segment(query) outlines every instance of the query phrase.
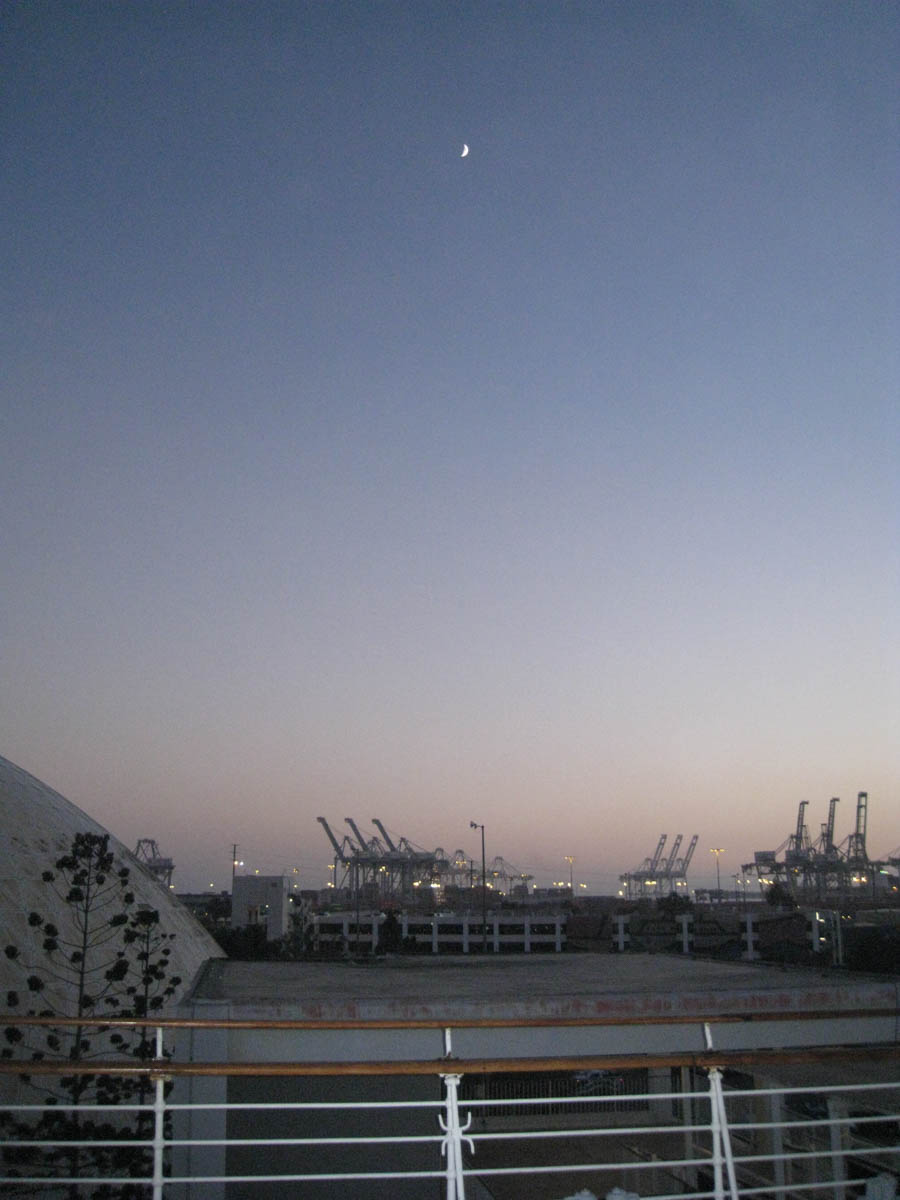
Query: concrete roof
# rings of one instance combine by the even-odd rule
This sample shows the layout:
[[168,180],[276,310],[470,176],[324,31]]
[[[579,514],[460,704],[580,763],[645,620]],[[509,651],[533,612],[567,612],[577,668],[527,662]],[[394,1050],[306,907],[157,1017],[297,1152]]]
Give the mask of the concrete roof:
[[[898,980],[763,965],[708,961],[664,955],[509,955],[501,958],[422,957],[375,959],[371,964],[310,962],[284,963],[210,962],[185,1003],[193,1015],[226,1018],[334,1021],[435,1020],[452,1026],[466,1020],[493,1019],[528,1022],[640,1017],[658,1019],[658,1035],[645,1025],[607,1035],[590,1026],[580,1038],[566,1038],[567,1044],[588,1040],[596,1049],[602,1040],[625,1052],[632,1041],[643,1049],[703,1049],[702,1022],[728,1016],[746,1017],[828,1010],[838,1015],[829,1022],[775,1021],[740,1021],[715,1026],[715,1045],[721,1048],[888,1041],[897,1039]],[[474,1048],[497,1040],[501,1031],[467,1031],[462,1036]],[[864,1018],[859,1014],[873,1010],[878,1015]]]
[[192,994],[194,1000],[225,1000],[243,1009],[251,1007],[320,1019],[439,1018],[451,1015],[573,1018],[619,1016],[662,1016],[823,1009],[856,1010],[864,1007],[895,1011],[898,1001],[898,980],[826,971],[693,959],[672,955],[561,954],[557,955],[512,955],[494,958],[448,956],[375,959],[371,964],[310,962],[280,963],[221,961],[207,965]]

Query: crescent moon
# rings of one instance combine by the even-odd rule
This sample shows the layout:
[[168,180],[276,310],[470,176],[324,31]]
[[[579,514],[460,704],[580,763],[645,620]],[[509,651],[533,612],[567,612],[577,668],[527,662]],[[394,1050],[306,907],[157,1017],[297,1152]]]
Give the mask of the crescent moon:
[[461,157],[464,158],[469,154],[469,146],[466,144],[464,144],[461,154]]

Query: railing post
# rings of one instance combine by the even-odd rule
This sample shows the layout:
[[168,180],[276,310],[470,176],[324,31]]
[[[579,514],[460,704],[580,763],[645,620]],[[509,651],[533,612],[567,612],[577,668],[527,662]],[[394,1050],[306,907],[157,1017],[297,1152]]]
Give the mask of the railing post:
[[782,1192],[785,1187],[786,1181],[789,1177],[790,1167],[786,1173],[785,1168],[783,1127],[785,1119],[783,1095],[779,1093],[769,1096],[769,1121],[772,1127],[770,1135],[771,1147],[771,1152],[773,1156],[773,1176],[776,1187]]
[[845,1180],[846,1180],[845,1144],[846,1138],[845,1126],[835,1123],[846,1115],[846,1106],[833,1096],[828,1098],[827,1105],[828,1116],[830,1123],[829,1132],[834,1200],[845,1200],[846,1194]]
[[[723,1158],[727,1170],[729,1187],[732,1200],[739,1200],[735,1167],[722,1085],[722,1075],[720,1067],[711,1067],[708,1072],[709,1080],[711,1115],[712,1150],[714,1169],[714,1183],[716,1200],[724,1200],[724,1188],[722,1170]],[[703,1027],[705,1044],[708,1051],[713,1048],[711,1026],[705,1021]]]
[[712,1129],[714,1138],[713,1150],[715,1174],[715,1187],[717,1200],[724,1200],[724,1188],[722,1174],[723,1159],[727,1170],[729,1189],[732,1200],[739,1200],[735,1168],[722,1087],[721,1069],[714,1067],[709,1070]]
[[458,1087],[462,1078],[462,1074],[444,1074],[441,1076],[446,1088],[445,1106],[446,1116],[439,1117],[441,1127],[446,1136],[442,1139],[442,1155],[446,1156],[446,1200],[465,1200],[465,1186],[462,1153],[463,1139],[468,1143],[470,1150],[475,1150],[471,1139],[462,1137],[471,1122],[471,1114],[468,1115],[465,1126],[460,1126],[458,1102]]
[[[153,1200],[163,1200],[165,1131],[165,1078],[160,1072],[155,1076],[153,1154]],[[155,1061],[161,1065],[164,1059],[163,1028],[157,1026],[155,1036]]]
[[714,1179],[713,1183],[716,1200],[724,1200],[724,1194],[722,1164],[721,1117],[715,1094],[714,1075],[718,1069],[713,1068],[708,1073],[709,1087],[711,1150]]

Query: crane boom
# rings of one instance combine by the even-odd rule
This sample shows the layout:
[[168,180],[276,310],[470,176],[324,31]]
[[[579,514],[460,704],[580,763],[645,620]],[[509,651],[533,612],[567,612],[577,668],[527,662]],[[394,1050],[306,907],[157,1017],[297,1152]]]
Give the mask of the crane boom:
[[352,818],[345,817],[345,821],[351,829],[355,836],[361,850],[365,853],[369,851],[370,847],[361,834]]
[[655,852],[649,863],[649,869],[652,873],[656,871],[667,839],[667,834],[662,834]]
[[372,822],[384,837],[386,845],[391,852],[397,853],[397,848],[392,841],[381,821],[376,818],[372,818]]
[[666,862],[664,863],[663,870],[666,874],[670,873],[674,867],[679,849],[683,839],[683,835],[679,833],[676,837],[673,846]]
[[700,836],[696,833],[692,838],[682,864],[682,872],[686,873]]
[[334,835],[325,818],[320,816],[316,819],[323,827],[334,849],[337,858],[341,861],[346,861],[346,857],[341,846]]

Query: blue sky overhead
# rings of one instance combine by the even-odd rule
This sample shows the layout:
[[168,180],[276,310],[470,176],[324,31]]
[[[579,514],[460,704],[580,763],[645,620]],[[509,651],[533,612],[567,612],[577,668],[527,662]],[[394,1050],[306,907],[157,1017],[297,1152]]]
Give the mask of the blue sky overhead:
[[900,844],[900,295],[897,233],[900,17],[894,4],[789,2],[557,3],[8,3],[3,6],[0,200],[3,216],[0,688],[0,752],[61,791],[128,843],[152,835],[176,861],[178,887],[227,886],[232,842],[263,871],[298,865],[309,887],[325,882],[330,850],[315,817],[379,819],[419,845],[476,850],[468,821],[485,822],[488,849],[548,882],[574,854],[576,875],[603,892],[653,850],[661,832],[702,835],[691,879],[715,878],[709,847],[723,846],[722,875],[787,837],[803,798],[814,835],[839,794],[838,837],[851,832],[856,791],[869,791],[869,852],[883,856]]

